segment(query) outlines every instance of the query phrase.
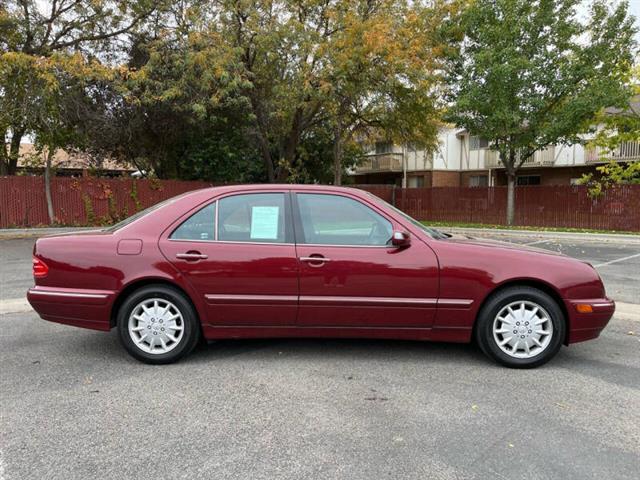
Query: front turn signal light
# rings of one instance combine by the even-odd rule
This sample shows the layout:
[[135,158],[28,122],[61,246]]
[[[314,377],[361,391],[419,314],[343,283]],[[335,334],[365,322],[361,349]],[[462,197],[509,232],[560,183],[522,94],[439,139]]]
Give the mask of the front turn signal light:
[[577,304],[576,306],[576,310],[580,313],[593,313],[593,309],[592,305],[588,304]]
[[48,274],[49,268],[44,261],[36,257],[33,257],[33,276],[36,278],[40,278],[44,277]]

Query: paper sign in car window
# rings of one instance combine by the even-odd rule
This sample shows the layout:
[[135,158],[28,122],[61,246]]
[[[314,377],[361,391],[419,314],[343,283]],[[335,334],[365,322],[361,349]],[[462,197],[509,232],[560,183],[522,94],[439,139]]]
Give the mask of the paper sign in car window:
[[250,239],[259,239],[274,240],[278,238],[278,230],[279,206],[253,206],[252,210]]

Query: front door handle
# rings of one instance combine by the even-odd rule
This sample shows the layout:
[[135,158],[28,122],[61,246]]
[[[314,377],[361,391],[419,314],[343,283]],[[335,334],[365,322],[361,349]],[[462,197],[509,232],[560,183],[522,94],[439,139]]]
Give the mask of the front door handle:
[[189,260],[200,260],[207,259],[209,255],[203,254],[199,252],[193,252],[189,252],[176,254],[176,258],[180,259]]
[[313,265],[314,263],[319,264],[323,264],[323,263],[331,261],[331,259],[321,256],[311,256],[307,257],[299,257],[299,261],[306,262],[310,263],[310,266],[322,266],[320,265]]

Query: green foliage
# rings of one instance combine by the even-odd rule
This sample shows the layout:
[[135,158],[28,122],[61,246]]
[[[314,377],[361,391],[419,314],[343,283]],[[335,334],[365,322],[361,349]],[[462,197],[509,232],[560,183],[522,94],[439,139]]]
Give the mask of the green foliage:
[[137,181],[133,179],[130,193],[130,197],[133,201],[135,205],[135,211],[137,212],[141,210],[142,209],[142,205],[139,199],[138,194],[137,185]]
[[596,167],[598,176],[591,173],[583,175],[580,180],[580,184],[589,185],[589,195],[594,198],[602,196],[605,190],[615,185],[632,184],[640,184],[640,161],[636,161],[625,164],[613,161],[607,164]]
[[[0,174],[15,174],[20,144],[24,135],[37,133],[40,144],[59,147],[68,142],[70,135],[69,125],[73,122],[65,116],[85,111],[74,99],[74,108],[63,109],[61,97],[67,98],[69,85],[59,77],[60,70],[69,74],[76,80],[86,73],[91,79],[95,73],[103,74],[103,70],[94,59],[99,54],[108,60],[117,53],[115,39],[131,31],[142,23],[162,2],[158,0],[85,1],[75,0],[44,2],[33,0],[9,0],[0,5],[0,50],[2,71],[0,75],[0,132],[5,140],[10,139],[10,143],[0,150]],[[91,68],[80,71],[76,68],[84,64],[97,68],[95,72]],[[90,89],[85,89],[86,98],[90,96]],[[58,118],[56,126],[51,122],[54,118]]]
[[451,120],[490,141],[491,148],[497,150],[509,174],[513,174],[532,153],[552,144],[579,142],[579,135],[590,128],[597,112],[606,107],[627,105],[630,94],[628,83],[629,71],[632,61],[634,26],[624,1],[611,10],[603,0],[593,1],[588,21],[581,21],[577,13],[578,0],[478,0],[465,12],[463,24],[466,36],[455,73],[455,104],[450,113]]
[[91,197],[87,194],[83,192],[82,197],[83,203],[87,220],[87,224],[91,226],[96,225],[96,218]]
[[589,144],[590,147],[600,148],[606,154],[614,150],[625,142],[640,142],[640,66],[635,66],[631,73],[631,92],[633,95],[628,103],[623,105],[622,108],[608,108],[601,111],[596,118],[598,129],[594,138]]

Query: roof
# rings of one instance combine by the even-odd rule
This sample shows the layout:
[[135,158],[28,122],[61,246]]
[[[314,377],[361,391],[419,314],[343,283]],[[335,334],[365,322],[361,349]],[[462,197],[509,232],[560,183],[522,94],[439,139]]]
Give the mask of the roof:
[[230,192],[235,191],[271,190],[289,190],[293,189],[297,190],[314,191],[335,191],[362,192],[362,190],[357,188],[346,186],[311,184],[275,184],[263,183],[261,184],[240,184],[219,186],[206,188],[205,190]]
[[630,99],[628,107],[623,109],[612,107],[606,108],[605,111],[607,114],[614,115],[619,114],[623,112],[631,112],[637,115],[640,115],[640,95],[635,95]]

